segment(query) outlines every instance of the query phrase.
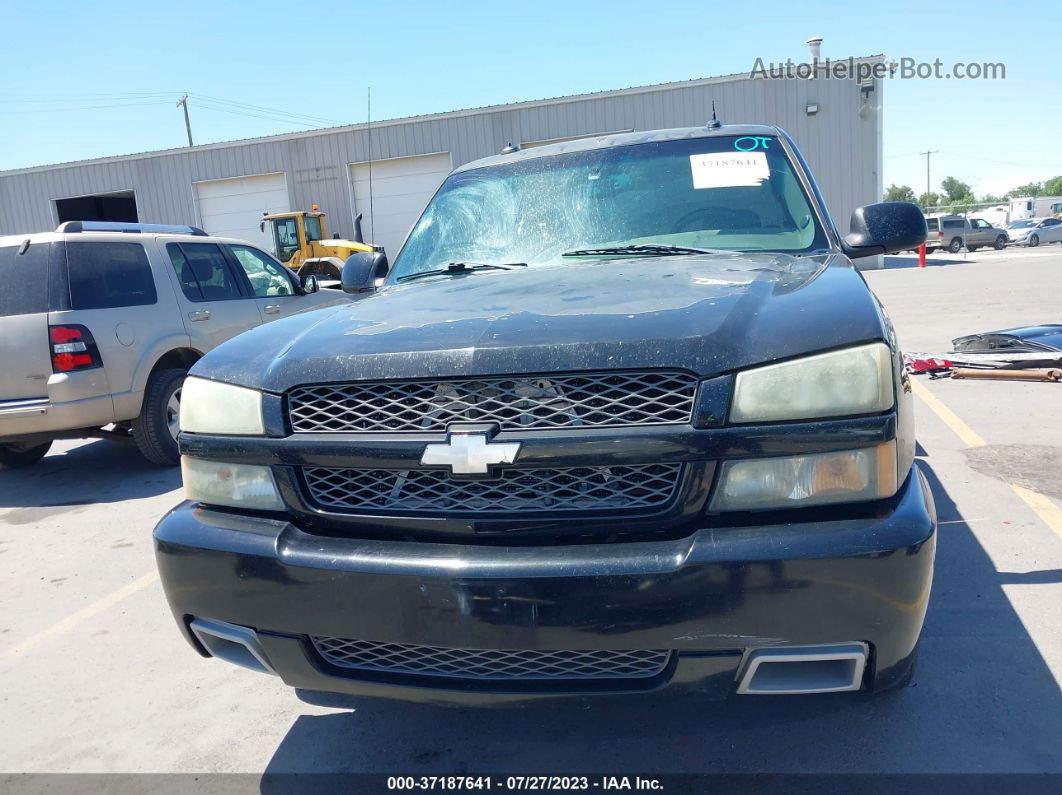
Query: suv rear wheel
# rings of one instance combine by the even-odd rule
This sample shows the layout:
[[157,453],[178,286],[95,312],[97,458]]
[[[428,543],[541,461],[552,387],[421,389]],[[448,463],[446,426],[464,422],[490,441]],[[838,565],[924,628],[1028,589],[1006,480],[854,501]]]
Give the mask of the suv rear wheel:
[[151,463],[161,465],[175,465],[180,461],[177,440],[181,389],[187,373],[186,368],[160,370],[152,376],[145,391],[141,412],[133,427],[133,438],[141,454]]
[[962,240],[958,237],[954,237],[950,242],[948,247],[948,251],[953,254],[959,252],[962,246]]
[[30,466],[40,461],[50,449],[53,442],[49,441],[42,444],[35,445],[14,443],[0,444],[0,469],[16,469]]

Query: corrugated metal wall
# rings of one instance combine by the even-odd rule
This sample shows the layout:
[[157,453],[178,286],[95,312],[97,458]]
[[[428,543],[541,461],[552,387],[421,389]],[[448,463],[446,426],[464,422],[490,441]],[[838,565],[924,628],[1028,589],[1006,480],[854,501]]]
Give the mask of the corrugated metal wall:
[[[450,151],[454,167],[497,152],[509,141],[533,141],[630,129],[638,130],[703,125],[711,116],[712,100],[725,123],[778,123],[794,137],[811,166],[839,228],[845,232],[852,209],[881,197],[881,80],[865,106],[855,79],[765,80],[740,76],[717,78],[429,116],[374,124],[371,133],[373,159]],[[57,225],[53,199],[133,189],[142,222],[198,224],[194,185],[195,181],[285,171],[292,209],[305,209],[315,202],[330,215],[330,230],[352,235],[353,208],[348,164],[369,159],[369,133],[362,125],[271,138],[0,173],[0,234],[52,230]],[[819,110],[813,117],[806,114],[807,103],[817,103]]]

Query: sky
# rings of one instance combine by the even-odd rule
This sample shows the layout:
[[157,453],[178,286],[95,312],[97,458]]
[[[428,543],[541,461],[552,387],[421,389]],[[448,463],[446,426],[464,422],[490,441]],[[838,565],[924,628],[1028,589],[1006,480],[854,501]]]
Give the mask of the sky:
[[923,62],[1004,63],[1005,80],[889,80],[884,89],[884,184],[907,184],[920,194],[926,185],[924,150],[932,150],[932,182],[949,175],[970,183],[978,196],[1062,174],[1062,108],[1057,89],[1057,34],[1026,20],[1016,25],[999,2],[843,4],[762,0],[755,3],[677,2],[451,2],[236,2],[36,2],[0,0],[5,21],[0,60],[0,170],[185,146],[184,119],[175,101],[186,92],[195,143],[231,140],[366,121],[366,89],[371,86],[374,120],[749,71],[758,56],[768,62],[807,58],[806,38],[822,36],[824,57],[879,54]]

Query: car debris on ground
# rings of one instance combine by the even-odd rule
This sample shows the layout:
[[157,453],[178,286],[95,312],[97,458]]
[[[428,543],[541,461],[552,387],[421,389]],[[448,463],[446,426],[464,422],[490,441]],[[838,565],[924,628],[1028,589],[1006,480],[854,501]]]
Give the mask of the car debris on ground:
[[1026,380],[1058,382],[1062,377],[1062,324],[1045,324],[969,335],[953,339],[953,351],[941,353],[904,353],[904,364],[910,374],[929,374],[930,378]]
[[1045,369],[999,370],[991,370],[971,368],[953,368],[950,372],[950,377],[954,379],[1016,380],[1041,381],[1049,381],[1056,382],[1062,379],[1062,369],[1052,368]]

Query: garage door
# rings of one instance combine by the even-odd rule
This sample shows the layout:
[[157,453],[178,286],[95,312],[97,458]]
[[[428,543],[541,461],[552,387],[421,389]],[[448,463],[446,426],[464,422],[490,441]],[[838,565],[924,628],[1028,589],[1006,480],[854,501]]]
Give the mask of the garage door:
[[208,234],[247,240],[269,250],[273,248],[268,235],[259,230],[261,216],[266,212],[285,212],[289,210],[289,204],[285,173],[277,173],[199,182],[195,183],[202,227]]
[[369,168],[367,163],[351,164],[351,175],[354,193],[355,211],[363,214],[362,230],[367,241],[372,237],[372,242],[384,246],[389,256],[393,260],[406,235],[435,191],[451,170],[451,161],[449,153],[436,154],[376,161],[372,163],[372,199],[370,211],[369,188]]

